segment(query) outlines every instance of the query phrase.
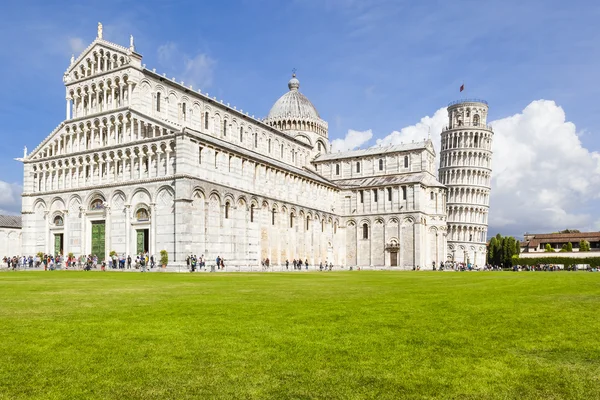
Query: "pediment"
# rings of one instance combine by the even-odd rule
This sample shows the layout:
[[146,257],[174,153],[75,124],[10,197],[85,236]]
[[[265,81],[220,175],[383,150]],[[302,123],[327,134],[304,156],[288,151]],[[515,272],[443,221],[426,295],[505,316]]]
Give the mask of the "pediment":
[[64,121],[52,131],[49,136],[25,158],[28,160],[32,160],[44,158],[44,152],[48,149],[48,156],[53,155],[50,149],[52,147],[52,143],[54,138],[60,137],[64,131],[67,124]]
[[70,65],[64,74],[63,82],[67,83],[88,77],[130,64],[132,51],[122,46],[97,38],[75,59],[72,58]]

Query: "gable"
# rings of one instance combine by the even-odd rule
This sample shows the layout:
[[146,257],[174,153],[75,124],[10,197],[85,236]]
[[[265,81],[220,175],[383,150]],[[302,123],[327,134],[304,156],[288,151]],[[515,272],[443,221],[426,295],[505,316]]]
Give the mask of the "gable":
[[119,45],[108,42],[102,39],[95,39],[76,59],[72,59],[70,65],[64,75],[63,81],[67,83],[101,74],[130,64],[131,62],[131,50]]

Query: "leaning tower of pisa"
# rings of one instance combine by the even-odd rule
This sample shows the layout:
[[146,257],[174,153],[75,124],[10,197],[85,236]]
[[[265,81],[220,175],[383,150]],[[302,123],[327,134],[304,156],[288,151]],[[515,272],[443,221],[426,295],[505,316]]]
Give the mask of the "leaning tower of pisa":
[[491,178],[492,147],[493,131],[487,124],[488,105],[485,100],[467,99],[450,103],[447,109],[449,118],[448,126],[441,132],[441,144],[439,180],[448,187],[447,197],[448,261],[481,266],[486,263],[486,245]]

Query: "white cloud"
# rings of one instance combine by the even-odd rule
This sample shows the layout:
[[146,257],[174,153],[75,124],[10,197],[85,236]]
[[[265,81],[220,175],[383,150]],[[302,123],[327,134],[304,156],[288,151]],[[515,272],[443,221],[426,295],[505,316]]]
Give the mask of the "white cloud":
[[596,219],[586,209],[591,206],[590,201],[598,198],[600,193],[600,154],[588,150],[581,145],[575,125],[567,121],[564,111],[552,101],[538,100],[532,102],[519,114],[491,122],[494,130],[492,188],[490,218],[490,226],[512,234],[521,234],[525,232],[545,232],[568,228],[595,229],[592,219]]
[[22,186],[18,184],[14,183],[13,184],[2,181],[0,181],[0,214],[20,214],[21,208],[21,200]]
[[371,139],[373,135],[372,130],[362,131],[358,131],[349,129],[344,139],[336,139],[332,141],[332,152],[345,151],[351,150],[361,146],[367,142]]
[[447,126],[448,116],[446,108],[439,108],[432,117],[428,116],[423,117],[417,124],[402,128],[400,131],[394,131],[382,139],[378,139],[375,143],[379,146],[383,146],[421,141],[422,141],[430,135],[436,149],[439,153],[440,137],[440,133],[443,127]]
[[[568,228],[587,230],[600,229],[600,215],[593,213],[591,201],[600,197],[600,154],[584,148],[579,139],[582,133],[577,131],[574,124],[567,121],[564,111],[552,101],[538,100],[529,104],[521,113],[491,122],[494,129],[492,187],[490,204],[489,229],[490,234],[500,233],[520,236],[525,232],[550,232]],[[430,131],[439,158],[440,133],[447,124],[447,110],[441,107],[432,117],[424,117],[418,123],[393,132],[385,137],[376,141],[377,145],[397,144],[423,140]]]
[[159,63],[168,70],[167,73],[173,76],[179,81],[183,81],[187,85],[192,85],[196,88],[208,88],[212,83],[215,69],[217,62],[206,54],[202,53],[191,56],[185,53],[181,52],[176,44],[171,41],[160,46],[157,50]]
[[72,37],[68,39],[70,49],[72,54],[76,56],[80,54],[85,48],[86,47],[84,43],[82,38],[76,37]]

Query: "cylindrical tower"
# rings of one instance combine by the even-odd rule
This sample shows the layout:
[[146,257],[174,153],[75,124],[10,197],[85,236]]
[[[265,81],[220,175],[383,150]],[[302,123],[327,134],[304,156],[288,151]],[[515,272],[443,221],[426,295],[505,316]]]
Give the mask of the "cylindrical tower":
[[447,108],[449,119],[448,126],[441,132],[441,145],[439,179],[448,189],[447,197],[448,261],[483,266],[486,261],[486,245],[490,191],[491,187],[492,145],[493,133],[491,127],[487,125],[488,105],[486,101],[475,99],[466,99],[450,103]]

